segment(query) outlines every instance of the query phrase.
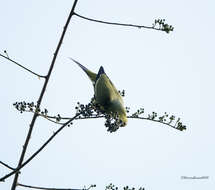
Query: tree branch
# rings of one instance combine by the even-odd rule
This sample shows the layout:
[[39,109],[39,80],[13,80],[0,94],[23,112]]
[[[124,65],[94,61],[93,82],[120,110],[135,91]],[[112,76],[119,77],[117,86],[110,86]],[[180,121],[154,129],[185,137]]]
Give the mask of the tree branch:
[[[127,118],[134,119],[139,119],[151,121],[166,125],[174,129],[182,131],[181,130],[181,129],[176,127],[176,122],[175,125],[171,125],[170,123],[161,121],[157,119],[158,120],[154,119],[151,119],[147,117],[135,117],[131,115],[132,116],[127,116]],[[52,122],[56,124],[62,125],[63,123],[55,121],[57,117],[56,116],[52,116],[39,114],[39,116],[40,116],[46,119],[51,122]],[[105,116],[91,116],[87,117],[79,117],[74,120],[93,119],[105,118]],[[67,120],[71,118],[69,117],[61,117],[60,119],[63,120]]]
[[90,188],[95,187],[95,185],[91,185],[86,189],[87,188],[80,189],[66,188],[51,188],[43,187],[35,186],[27,185],[19,183],[18,182],[17,186],[22,186],[23,187],[35,189],[46,190],[89,190]]
[[177,130],[178,130],[182,131],[180,129],[175,126],[177,125],[172,125],[168,123],[163,122],[159,120],[151,119],[147,117],[140,117],[128,116],[128,118],[139,119],[151,121],[166,125]]
[[46,78],[46,76],[40,75],[27,68],[23,66],[17,62],[9,58],[9,57],[6,51],[5,52],[7,56],[5,56],[0,53],[0,56],[6,59],[11,62],[12,62],[18,66],[29,72],[34,75],[40,78]]
[[55,132],[54,132],[52,136],[49,137],[49,138],[38,150],[23,163],[21,163],[23,164],[19,166],[13,171],[1,178],[0,177],[0,181],[3,181],[12,175],[15,174],[27,164],[37,155],[51,142],[51,139],[52,141],[54,137],[68,125],[76,118],[82,113],[79,113],[77,114],[63,125]]
[[[54,66],[55,64],[56,59],[61,46],[66,32],[72,16],[73,16],[76,5],[78,0],[75,0],[73,4],[72,8],[70,12],[65,25],[61,36],[54,54],[49,70],[40,94],[39,98],[38,98],[36,110],[38,110],[42,101],[45,91]],[[23,163],[24,157],[29,143],[34,126],[36,120],[38,116],[37,111],[33,116],[25,142],[23,146],[23,149],[17,167],[15,172],[14,170],[15,175],[11,189],[11,190],[15,190],[16,188],[17,183],[19,175],[18,171],[32,159],[27,160],[23,165]],[[42,148],[37,154],[43,149],[44,148]],[[36,154],[35,155],[36,157]]]
[[0,160],[0,164],[1,164],[7,168],[11,170],[15,170],[15,168],[11,167],[7,164],[1,161]]
[[[155,20],[155,23],[151,26],[138,25],[132,24],[123,23],[113,22],[104,21],[90,18],[88,17],[83,16],[77,13],[74,13],[74,15],[82,19],[103,24],[113,25],[129,27],[133,27],[141,29],[141,28],[150,29],[161,31],[166,31],[164,32],[168,33],[174,29],[171,25],[165,24],[164,22],[160,22],[160,23],[157,21],[165,21],[164,19],[160,20],[162,19]],[[159,25],[159,27],[156,27],[157,22]]]
[[[181,131],[186,130],[186,126],[181,123],[183,122],[180,122],[180,118],[177,118],[173,115],[167,114],[166,112],[163,114],[159,116],[156,112],[152,112],[151,114],[147,114],[145,117],[144,108],[141,108],[129,116],[128,114],[127,118],[140,119],[147,120],[156,122],[169,126],[173,128]],[[59,124],[65,124],[60,122],[62,120],[68,120],[72,118],[70,117],[61,117],[59,113],[57,116],[52,116],[48,115],[48,111],[45,107],[45,109],[37,109],[36,111],[36,105],[33,103],[35,102],[27,103],[24,101],[22,102],[16,102],[13,104],[16,109],[21,113],[26,112],[30,112],[34,113],[37,112],[38,116],[40,116],[54,123]],[[107,116],[108,114],[103,113],[105,112],[100,112],[96,107],[96,105],[92,102],[93,98],[92,97],[91,102],[87,107],[83,105],[78,102],[76,108],[75,106],[76,112],[80,112],[81,111],[86,113],[79,116],[76,120],[81,119],[90,119],[103,118],[107,119],[106,115]],[[127,113],[130,113],[129,109],[131,108],[127,107],[126,108]]]

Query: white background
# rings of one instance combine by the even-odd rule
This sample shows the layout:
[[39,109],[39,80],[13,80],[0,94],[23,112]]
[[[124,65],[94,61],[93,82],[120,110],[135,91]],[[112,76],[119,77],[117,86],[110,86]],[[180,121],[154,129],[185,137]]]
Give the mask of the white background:
[[[75,112],[74,108],[77,101],[86,104],[93,95],[93,89],[90,81],[81,69],[67,58],[71,56],[93,71],[97,72],[101,64],[118,89],[126,91],[125,104],[133,111],[143,106],[147,112],[156,111],[161,114],[166,111],[181,118],[188,130],[181,132],[164,125],[142,120],[129,119],[127,126],[111,134],[106,131],[103,119],[75,121],[73,127],[64,129],[34,160],[23,169],[19,179],[19,183],[40,186],[62,188],[82,188],[91,184],[97,184],[96,189],[103,189],[111,182],[120,187],[127,185],[137,187],[143,186],[148,190],[163,189],[167,190],[214,189],[215,160],[214,147],[214,108],[215,104],[214,97],[215,93],[214,86],[214,48],[215,40],[214,11],[215,3],[211,0],[152,1],[137,0],[131,1],[117,0],[93,0],[89,1],[79,0],[76,8],[76,12],[85,16],[109,21],[145,25],[151,25],[158,18],[165,18],[167,22],[176,28],[170,35],[159,31],[104,25],[83,20],[74,16],[71,21],[43,100],[42,107],[48,108],[50,115],[59,113],[63,116],[72,116]],[[10,57],[27,67],[40,74],[46,74],[68,15],[73,3],[72,1],[41,0],[35,1],[30,0],[16,1],[9,0],[1,2],[0,11],[0,48],[1,54],[6,49]],[[43,83],[43,79],[39,79],[8,61],[0,57],[0,113],[1,117],[0,138],[0,160],[16,167],[32,117],[30,113],[19,114],[11,104],[17,101],[37,102]],[[36,123],[30,143],[27,151],[26,158],[36,151],[59,126],[53,124],[46,120],[39,118]],[[0,190],[10,189],[14,177],[10,177],[4,183],[0,183]],[[209,179],[189,180],[181,179],[181,176],[195,177],[209,176]],[[10,171],[6,168],[0,165],[0,176],[4,175]]]

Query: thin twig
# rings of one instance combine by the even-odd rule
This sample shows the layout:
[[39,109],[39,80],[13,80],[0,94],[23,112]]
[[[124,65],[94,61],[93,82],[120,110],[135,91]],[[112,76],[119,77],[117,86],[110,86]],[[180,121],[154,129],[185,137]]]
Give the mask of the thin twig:
[[84,189],[80,189],[66,188],[53,188],[43,187],[28,185],[18,183],[17,186],[20,186],[33,189],[48,190],[86,190]]
[[[163,122],[159,120],[153,119],[151,119],[147,117],[141,117],[127,116],[127,118],[135,119],[139,119],[151,121],[166,125],[177,130],[178,130],[180,129],[176,128],[176,125],[172,125],[166,122]],[[62,125],[63,123],[55,121],[53,120],[56,119],[56,116],[51,116],[39,114],[39,116],[40,116],[50,121],[51,122]],[[104,118],[104,116],[92,116],[88,117],[81,117],[75,118],[75,120],[88,119],[93,119]],[[62,117],[59,119],[64,120],[68,120],[72,118],[70,117]]]
[[[176,128],[176,125],[172,125],[166,122],[163,122],[159,120],[153,119],[151,119],[147,117],[141,117],[127,116],[127,118],[136,119],[140,119],[145,120],[152,121],[162,124],[166,125],[177,130],[178,130],[180,129]],[[42,118],[43,117],[48,120],[52,122],[57,124],[61,124],[61,125],[64,123],[57,122],[52,119],[56,119],[56,116],[52,116],[39,114]],[[86,117],[81,117],[75,118],[75,120],[88,119],[93,119],[104,118],[104,116],[88,116],[90,117],[84,116]],[[67,120],[72,118],[70,117],[62,117],[59,119],[63,120]]]
[[[39,114],[38,115],[46,119],[51,122],[56,124],[63,125],[64,123],[56,121],[55,121],[57,117],[55,116],[51,116]],[[83,117],[75,118],[75,120],[86,119],[91,119],[104,118],[104,116],[93,116],[89,117]],[[71,117],[61,117],[60,120],[67,120],[71,119]]]
[[51,118],[45,116],[41,114],[38,115],[46,119],[51,122],[59,125],[63,125],[65,123],[54,121],[53,119],[49,119]]
[[159,120],[152,119],[145,117],[138,117],[128,116],[128,118],[139,119],[145,120],[152,121],[166,125],[177,130],[179,130],[179,129],[172,125],[168,123],[163,122]]
[[[56,116],[51,116],[45,115],[38,113],[38,116],[40,116],[44,118],[53,123],[62,125],[65,123],[58,122],[54,120],[56,120]],[[68,118],[62,118],[60,119],[67,120],[72,119],[70,118],[72,117]],[[25,112],[29,112],[36,113],[34,111],[27,111]]]
[[27,164],[37,155],[48,145],[55,136],[69,124],[82,113],[79,113],[77,114],[63,125],[55,132],[54,132],[52,136],[50,136],[48,140],[31,156],[23,163],[21,163],[23,164],[19,166],[13,171],[1,178],[0,177],[0,181],[3,181],[12,175],[16,173]]
[[[52,116],[40,114],[37,114],[40,116],[48,120],[49,121],[54,123],[57,124],[63,125],[65,123],[58,122],[53,120],[55,120],[58,118],[56,116]],[[88,117],[81,117],[75,118],[75,120],[86,119],[91,119],[104,118],[104,116],[92,116]],[[61,117],[60,120],[67,120],[71,119],[71,117]],[[29,112],[31,111],[27,111],[25,112]]]
[[105,21],[94,19],[80,15],[81,14],[74,13],[74,15],[76,15],[78,17],[86,20],[95,22],[105,24],[113,25],[122,26],[129,27],[133,27],[141,29],[141,28],[150,29],[162,31],[165,31],[160,28],[156,28],[152,26],[137,25],[131,24],[122,23],[112,22]]
[[0,160],[0,164],[4,165],[6,167],[11,170],[15,170],[16,169],[12,167],[5,163],[1,161]]
[[34,75],[40,78],[45,78],[47,77],[36,73],[29,69],[23,66],[17,62],[11,59],[10,59],[8,55],[6,56],[5,56],[0,53],[0,56],[10,61],[11,62],[12,62],[22,68]]
[[[134,116],[130,115],[132,116],[127,116],[127,118],[136,119],[140,119],[145,120],[152,121],[162,124],[166,125],[177,130],[181,130],[176,127],[177,123],[178,122],[174,122],[175,124],[176,125],[172,125],[168,122],[166,122],[156,119],[151,119],[148,117],[143,117],[137,116],[139,117]],[[56,124],[63,125],[64,123],[56,121],[57,117],[55,116],[46,115],[39,113],[38,112],[38,116],[40,116],[46,119],[51,122],[55,123]],[[88,116],[75,118],[75,120],[88,119],[93,119],[104,118],[104,116],[102,115],[99,116],[97,115],[93,116]],[[69,120],[72,118],[70,117],[60,117],[60,120]],[[31,110],[25,110],[25,112],[30,112],[35,113],[35,111]]]
[[[39,97],[37,103],[36,111],[37,110],[38,110],[42,101],[45,91],[54,66],[55,64],[56,59],[61,46],[66,32],[72,16],[73,16],[76,5],[78,0],[75,0],[74,2],[71,10],[68,17],[61,36],[54,54],[50,67],[43,86]],[[13,175],[15,172],[15,175],[11,189],[11,190],[15,190],[16,188],[17,183],[19,175],[18,171],[23,167],[46,146],[46,145],[39,151],[30,159],[29,159],[23,163],[24,157],[29,143],[34,126],[36,120],[38,116],[38,115],[36,112],[33,116],[28,132],[23,148],[18,164],[16,171],[13,172]],[[63,127],[62,125],[61,129]],[[10,175],[12,175],[11,173]],[[0,180],[1,182],[1,178]]]

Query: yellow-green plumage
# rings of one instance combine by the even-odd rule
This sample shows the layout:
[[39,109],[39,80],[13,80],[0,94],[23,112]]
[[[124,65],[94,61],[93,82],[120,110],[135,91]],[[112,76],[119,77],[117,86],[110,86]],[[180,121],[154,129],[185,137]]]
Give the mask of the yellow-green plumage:
[[127,124],[127,120],[126,111],[124,105],[123,100],[121,96],[113,84],[105,73],[103,69],[103,67],[100,67],[98,74],[94,73],[82,65],[78,62],[72,59],[72,60],[80,66],[88,76],[93,83],[94,87],[95,99],[96,103],[98,103],[102,108],[105,112],[110,113],[118,114],[120,120],[122,121],[122,125],[120,126],[124,126]]

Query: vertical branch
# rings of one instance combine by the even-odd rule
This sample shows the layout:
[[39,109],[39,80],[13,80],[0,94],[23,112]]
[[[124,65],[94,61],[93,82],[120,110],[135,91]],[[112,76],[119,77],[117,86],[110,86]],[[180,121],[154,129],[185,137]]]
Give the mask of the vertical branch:
[[[73,4],[72,8],[65,25],[61,36],[54,54],[49,70],[47,76],[45,77],[45,81],[39,97],[37,103],[36,111],[37,110],[38,110],[42,101],[47,85],[53,69],[58,53],[63,41],[66,31],[72,16],[73,16],[76,5],[78,0],[75,0]],[[35,112],[32,119],[25,142],[23,146],[23,150],[22,150],[20,158],[18,164],[17,168],[18,168],[22,165],[27,148],[29,143],[34,126],[36,120],[38,116],[37,112]],[[18,171],[15,175],[11,189],[11,190],[15,190],[16,188],[19,175]]]

